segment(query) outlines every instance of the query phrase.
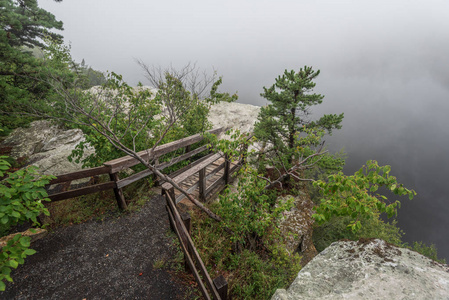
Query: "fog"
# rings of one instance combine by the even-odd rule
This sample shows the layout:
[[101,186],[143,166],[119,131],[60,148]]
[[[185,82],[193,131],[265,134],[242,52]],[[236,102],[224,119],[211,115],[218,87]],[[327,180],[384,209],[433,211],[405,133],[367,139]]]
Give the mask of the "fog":
[[449,58],[449,1],[305,1],[166,1],[64,0],[61,4],[49,0],[38,3],[64,22],[64,40],[71,45],[74,58],[102,71],[110,70],[121,74],[131,85],[146,79],[134,59],[141,59],[150,65],[181,67],[191,61],[211,73],[215,70],[224,77],[223,90],[230,92],[238,91],[239,102],[260,105],[267,103],[259,96],[263,86],[269,86],[284,69],[296,69],[308,65],[321,70],[315,91],[325,95],[323,104],[312,109],[317,117],[324,113],[346,113],[342,129],[327,139],[328,148],[336,151],[344,147],[348,155],[346,173],[352,173],[369,159],[376,159],[382,164],[390,164],[394,175],[407,187],[415,189],[419,195],[413,200],[403,199],[398,216],[399,224],[406,232],[406,241],[418,240],[436,244],[440,255],[449,259],[449,242],[445,231],[449,228],[449,206],[446,185],[449,179],[449,166],[447,156],[449,152]]

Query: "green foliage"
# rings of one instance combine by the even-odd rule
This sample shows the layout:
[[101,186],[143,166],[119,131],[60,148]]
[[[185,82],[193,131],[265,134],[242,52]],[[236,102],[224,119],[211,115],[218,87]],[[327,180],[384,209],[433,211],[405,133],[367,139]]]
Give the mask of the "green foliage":
[[[207,267],[210,274],[227,274],[227,278],[229,286],[229,294],[232,299],[270,299],[277,288],[285,288],[293,281],[300,269],[300,256],[297,254],[289,255],[283,247],[282,242],[278,239],[271,243],[264,241],[267,248],[254,251],[248,249],[244,249],[240,252],[236,252],[233,246],[232,238],[221,226],[217,226],[216,222],[208,218],[196,211],[192,217],[193,225],[192,237],[202,259]],[[215,210],[221,203],[214,203],[211,208]]]
[[276,82],[269,88],[264,87],[264,93],[260,94],[271,103],[261,108],[255,128],[254,132],[256,137],[261,141],[269,144],[286,158],[288,163],[287,167],[290,167],[294,159],[294,152],[298,145],[297,142],[299,134],[305,131],[306,128],[313,131],[320,130],[326,130],[329,134],[334,129],[341,129],[340,124],[343,118],[343,114],[337,115],[325,115],[316,121],[309,121],[310,107],[322,103],[323,96],[319,94],[311,93],[316,84],[312,81],[319,75],[320,71],[313,71],[311,67],[306,66],[297,72],[285,70],[284,74],[276,79]]
[[0,291],[5,291],[6,287],[4,280],[11,282],[14,281],[10,275],[12,268],[17,268],[19,264],[23,264],[26,257],[37,252],[33,249],[29,249],[30,245],[30,237],[21,236],[20,234],[16,234],[14,238],[8,241],[7,245],[2,248],[0,254]]
[[429,246],[422,242],[419,242],[415,241],[412,247],[405,245],[407,247],[414,251],[415,251],[433,260],[443,264],[446,264],[446,259],[439,259],[438,257],[436,245],[432,244]]
[[244,166],[241,171],[236,192],[232,192],[228,188],[220,197],[219,205],[217,212],[223,220],[220,224],[232,230],[233,234],[231,239],[236,245],[254,249],[255,244],[260,238],[268,239],[272,235],[277,235],[279,230],[276,225],[283,212],[293,206],[291,200],[275,206],[276,194],[265,192],[266,181],[259,178],[257,172],[248,166]]
[[54,33],[50,29],[62,29],[62,22],[57,21],[52,14],[38,7],[37,0],[16,1],[8,0],[0,0],[0,7],[1,14],[0,21],[0,55],[0,113],[0,128],[4,129],[5,136],[14,128],[28,124],[34,118],[28,117],[18,117],[12,113],[29,111],[28,106],[52,93],[48,84],[33,79],[42,75],[44,61],[33,56],[32,51],[34,47],[46,48],[48,39],[61,43],[63,37]]
[[[37,173],[36,167],[29,167],[15,172],[11,174],[4,180],[0,184],[0,223],[9,228],[25,221],[31,221],[33,225],[38,225],[37,217],[42,213],[49,214],[42,201],[50,201],[44,188],[54,176],[42,176]],[[34,254],[35,250],[29,249],[30,243],[30,237],[22,237],[19,233],[0,251],[0,291],[6,290],[3,280],[13,281],[10,276],[11,268],[17,268],[18,264],[23,264],[26,256]],[[4,175],[5,171],[9,169],[10,165],[6,160],[6,156],[0,156],[0,178]]]
[[[104,162],[123,156],[125,154],[116,148],[113,144],[109,142],[108,137],[100,133],[97,128],[101,130],[101,124],[111,124],[111,133],[121,137],[122,143],[129,147],[138,151],[146,149],[152,146],[147,134],[148,132],[157,130],[161,123],[156,117],[161,111],[161,103],[159,98],[155,98],[150,90],[139,88],[136,90],[123,81],[122,76],[111,72],[108,77],[108,82],[98,91],[78,91],[76,95],[80,102],[80,105],[88,111],[91,111],[93,116],[98,122],[94,124],[91,119],[86,121],[84,117],[80,116],[80,123],[84,121],[85,125],[78,125],[86,135],[86,141],[79,144],[69,157],[69,160],[81,161],[84,167],[93,167],[101,165]],[[88,145],[95,147],[95,153],[83,158],[84,151]]]
[[359,231],[353,232],[352,230],[348,230],[347,225],[354,220],[349,216],[334,216],[325,222],[319,225],[315,224],[313,235],[313,242],[317,250],[320,252],[329,246],[333,242],[343,239],[347,239],[356,241],[362,238],[377,238],[398,246],[402,246],[402,240],[403,232],[397,226],[396,220],[394,220],[390,223],[375,217],[368,219],[364,219],[360,220],[362,226]]
[[341,172],[329,176],[327,182],[320,180],[316,181],[314,185],[320,188],[323,197],[320,204],[316,209],[316,214],[313,215],[315,221],[321,224],[328,220],[333,216],[351,216],[352,220],[347,226],[355,233],[362,227],[361,219],[376,217],[378,213],[386,213],[389,218],[396,215],[400,202],[396,201],[391,203],[387,203],[387,197],[381,194],[375,193],[380,187],[384,186],[396,195],[400,196],[407,195],[411,199],[416,195],[415,191],[406,188],[397,182],[396,177],[390,175],[391,167],[389,166],[380,167],[376,161],[368,161],[366,166],[364,166],[352,176],[346,176]]

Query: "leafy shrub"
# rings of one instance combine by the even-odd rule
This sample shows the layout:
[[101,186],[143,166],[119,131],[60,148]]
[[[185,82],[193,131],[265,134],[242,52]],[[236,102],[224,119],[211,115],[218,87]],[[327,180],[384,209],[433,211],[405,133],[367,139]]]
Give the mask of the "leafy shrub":
[[[9,175],[5,180],[0,183],[0,223],[5,226],[3,234],[6,234],[7,229],[25,221],[31,221],[33,225],[38,225],[37,217],[42,213],[49,214],[42,201],[50,201],[44,187],[54,176],[42,176],[37,173],[37,168],[32,166],[27,168],[19,170]],[[17,268],[18,265],[24,263],[24,258],[35,253],[35,250],[29,249],[30,243],[30,238],[17,234],[13,239],[8,242],[6,246],[1,249],[0,256],[0,291],[6,290],[4,280],[12,281],[10,274],[12,268]],[[6,160],[6,156],[0,156],[0,177],[5,176],[4,172],[10,168],[10,164]]]

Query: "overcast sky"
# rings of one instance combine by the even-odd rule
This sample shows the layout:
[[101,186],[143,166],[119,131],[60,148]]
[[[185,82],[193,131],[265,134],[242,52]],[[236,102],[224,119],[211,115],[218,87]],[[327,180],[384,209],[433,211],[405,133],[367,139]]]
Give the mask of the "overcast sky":
[[133,59],[141,59],[149,65],[180,66],[195,61],[202,69],[217,70],[224,80],[223,89],[229,92],[239,91],[239,102],[260,105],[266,103],[259,96],[263,86],[269,86],[284,69],[297,69],[307,64],[322,71],[317,83],[316,91],[325,95],[323,104],[314,109],[315,114],[345,112],[344,128],[329,139],[329,145],[336,150],[344,147],[349,155],[346,172],[353,172],[369,159],[377,159],[382,164],[391,164],[395,175],[410,188],[415,188],[420,195],[412,202],[407,202],[399,212],[399,223],[406,231],[408,240],[422,240],[436,243],[442,255],[449,259],[449,244],[446,231],[449,226],[449,199],[446,187],[449,180],[449,57],[449,1],[443,0],[310,1],[303,0],[287,1],[233,1],[205,1],[67,0],[57,4],[52,0],[42,0],[38,3],[64,22],[64,40],[71,43],[73,57],[79,62],[83,59],[95,69],[120,73],[132,85],[140,81],[147,84],[140,68]]

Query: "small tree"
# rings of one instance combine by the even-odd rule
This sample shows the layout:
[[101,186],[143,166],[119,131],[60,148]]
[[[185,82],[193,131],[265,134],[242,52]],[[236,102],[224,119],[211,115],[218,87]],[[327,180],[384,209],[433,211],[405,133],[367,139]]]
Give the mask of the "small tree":
[[295,150],[298,146],[298,135],[307,129],[313,131],[324,130],[332,134],[332,130],[341,128],[340,124],[343,118],[343,114],[337,115],[325,115],[316,121],[311,121],[309,117],[311,113],[311,107],[322,103],[323,96],[312,92],[316,84],[312,81],[319,75],[320,71],[313,71],[311,67],[306,66],[297,72],[285,70],[284,74],[276,79],[275,84],[268,88],[264,87],[264,91],[261,95],[271,103],[267,106],[261,108],[255,128],[255,136],[261,141],[273,147],[271,149],[282,155],[288,165],[287,167],[291,167],[294,160],[299,158],[295,154]]
[[380,213],[386,213],[389,218],[396,215],[401,202],[397,201],[389,203],[387,197],[381,194],[376,193],[380,187],[385,187],[394,194],[400,196],[408,196],[410,200],[416,195],[416,191],[407,189],[402,184],[398,183],[396,177],[390,175],[391,166],[379,166],[377,161],[369,161],[361,169],[350,176],[345,175],[341,172],[329,176],[327,181],[317,180],[313,185],[319,187],[323,196],[320,205],[316,207],[316,214],[312,215],[319,225],[327,221],[333,216],[348,216],[352,218],[347,226],[355,233],[362,227],[361,219],[378,218]]

